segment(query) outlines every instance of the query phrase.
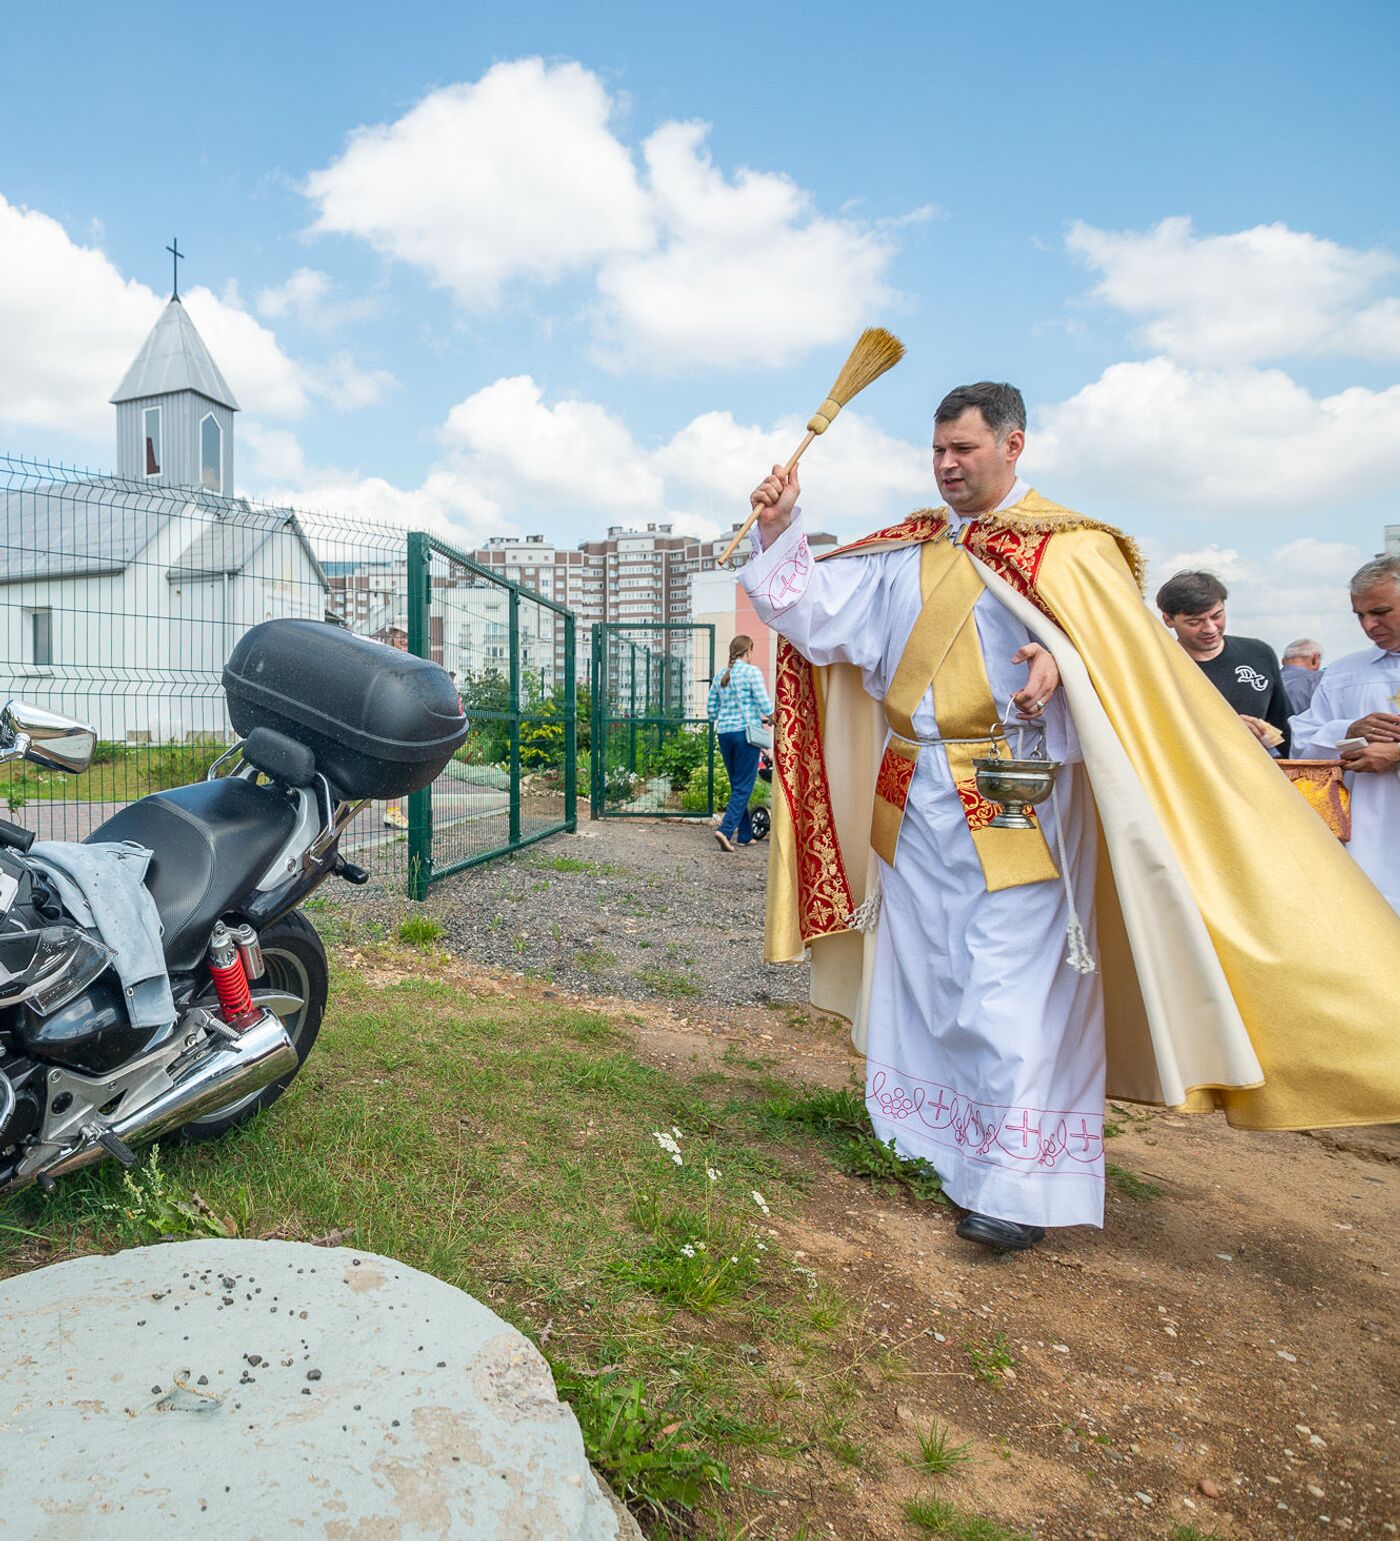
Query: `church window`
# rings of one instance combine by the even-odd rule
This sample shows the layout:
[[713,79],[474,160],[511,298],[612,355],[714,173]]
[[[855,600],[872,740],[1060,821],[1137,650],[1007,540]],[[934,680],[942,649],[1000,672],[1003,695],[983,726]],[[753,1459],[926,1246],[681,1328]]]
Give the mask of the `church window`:
[[53,662],[52,631],[52,609],[44,608],[30,610],[31,650],[31,663],[37,666],[50,666]]
[[144,463],[146,477],[158,476],[161,471],[161,412],[159,407],[148,407],[143,412]]
[[211,412],[200,421],[201,486],[218,494],[223,491],[222,452],[222,429]]

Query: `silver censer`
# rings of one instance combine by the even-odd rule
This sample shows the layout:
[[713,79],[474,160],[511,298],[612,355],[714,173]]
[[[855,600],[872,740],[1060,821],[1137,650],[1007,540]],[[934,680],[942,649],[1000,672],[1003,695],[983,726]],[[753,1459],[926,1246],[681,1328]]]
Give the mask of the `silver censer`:
[[[992,755],[974,759],[976,785],[983,798],[1001,805],[1002,811],[990,820],[990,827],[1031,831],[1037,826],[1026,810],[1050,797],[1062,762],[1049,759],[1045,750],[1045,731],[1043,723],[995,723],[990,736]],[[1039,734],[1039,741],[1029,757],[1013,757],[1010,752],[1008,727],[1023,735],[1028,730]]]

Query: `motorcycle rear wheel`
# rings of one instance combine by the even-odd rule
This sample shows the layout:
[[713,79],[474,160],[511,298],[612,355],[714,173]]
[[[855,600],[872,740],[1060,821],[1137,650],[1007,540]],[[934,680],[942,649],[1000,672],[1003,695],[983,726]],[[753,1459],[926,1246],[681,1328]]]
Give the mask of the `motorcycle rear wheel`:
[[280,1079],[230,1105],[190,1122],[179,1131],[179,1139],[192,1142],[210,1141],[247,1122],[275,1102],[297,1074],[316,1040],[328,995],[328,971],[323,945],[313,925],[299,912],[293,912],[272,923],[259,935],[267,972],[252,985],[255,994],[271,990],[299,997],[303,1005],[281,1019],[299,1059],[297,1067]]

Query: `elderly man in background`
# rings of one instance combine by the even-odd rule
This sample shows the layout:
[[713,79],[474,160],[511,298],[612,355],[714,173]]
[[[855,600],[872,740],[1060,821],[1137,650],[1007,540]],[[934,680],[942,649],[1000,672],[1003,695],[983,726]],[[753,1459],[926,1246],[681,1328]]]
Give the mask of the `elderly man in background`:
[[1355,860],[1393,907],[1400,914],[1400,557],[1386,556],[1368,562],[1357,571],[1350,583],[1352,609],[1372,646],[1338,659],[1322,676],[1307,710],[1292,719],[1294,754],[1299,758],[1341,758],[1351,789],[1352,836],[1349,849]]
[[1320,645],[1311,639],[1303,638],[1289,644],[1282,655],[1282,677],[1292,714],[1300,714],[1306,711],[1316,690],[1321,677],[1323,651]]

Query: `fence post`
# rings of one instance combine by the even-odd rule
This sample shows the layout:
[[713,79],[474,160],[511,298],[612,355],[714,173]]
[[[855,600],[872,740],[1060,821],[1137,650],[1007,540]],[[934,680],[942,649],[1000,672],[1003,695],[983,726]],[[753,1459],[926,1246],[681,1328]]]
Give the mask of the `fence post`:
[[[711,817],[715,812],[715,764],[716,738],[714,722],[707,723],[708,741],[708,812]],[[707,626],[709,655],[708,662],[708,679],[713,681],[715,668],[715,630],[713,624]]]
[[[432,550],[429,536],[422,532],[409,532],[407,539],[407,607],[408,651],[416,657],[427,658],[431,656],[431,572]],[[426,899],[432,878],[432,799],[431,786],[410,794],[408,801],[408,898],[420,902]]]
[[605,723],[605,702],[607,685],[605,652],[606,634],[602,625],[595,622],[591,628],[590,712],[590,818],[596,820],[603,817],[603,808],[607,746]]
[[564,746],[565,760],[564,771],[565,827],[567,832],[575,834],[577,827],[576,807],[577,785],[577,711],[576,688],[576,628],[574,616],[568,613],[565,617],[565,670],[564,685],[565,739]]
[[513,587],[509,592],[510,663],[509,682],[511,719],[510,724],[509,757],[510,790],[509,795],[509,842],[513,847],[519,843],[521,835],[521,797],[520,792],[521,770],[520,746],[521,732],[521,681],[519,628],[520,614],[519,591]]
[[628,771],[635,774],[637,765],[636,679],[636,644],[629,639],[629,744]]

